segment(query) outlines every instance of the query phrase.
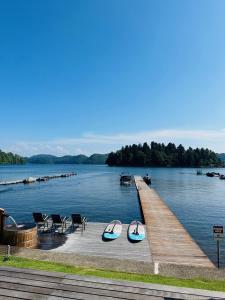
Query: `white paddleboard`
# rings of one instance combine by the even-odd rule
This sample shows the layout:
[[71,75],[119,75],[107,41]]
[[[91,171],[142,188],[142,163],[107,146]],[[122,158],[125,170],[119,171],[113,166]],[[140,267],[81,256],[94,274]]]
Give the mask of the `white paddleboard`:
[[132,221],[129,226],[128,231],[128,236],[131,241],[142,241],[145,237],[145,231],[144,227],[141,222],[137,221]]
[[112,240],[117,239],[120,235],[122,231],[122,225],[120,221],[118,220],[113,220],[113,221],[109,223],[105,229],[103,234],[103,238]]

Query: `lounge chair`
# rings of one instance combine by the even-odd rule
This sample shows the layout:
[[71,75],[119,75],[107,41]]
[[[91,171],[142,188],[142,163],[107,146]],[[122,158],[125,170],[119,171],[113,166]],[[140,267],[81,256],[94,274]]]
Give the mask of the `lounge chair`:
[[35,222],[39,229],[40,228],[43,226],[43,232],[47,226],[48,229],[48,223],[49,217],[45,214],[43,214],[39,212],[34,212],[33,215],[34,222]]
[[68,217],[62,217],[58,214],[53,214],[51,215],[52,221],[52,228],[57,229],[60,227],[62,228],[62,233],[64,232],[64,228],[65,230],[67,225],[66,222],[68,221]]
[[71,217],[72,225],[74,229],[77,224],[78,228],[81,224],[81,229],[83,233],[83,230],[85,230],[87,219],[85,217],[81,217],[81,215],[79,214],[72,214]]

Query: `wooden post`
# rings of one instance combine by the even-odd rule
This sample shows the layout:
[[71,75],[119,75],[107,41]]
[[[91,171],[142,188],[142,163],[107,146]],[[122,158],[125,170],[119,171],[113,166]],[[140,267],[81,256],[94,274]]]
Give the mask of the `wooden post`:
[[220,268],[220,242],[218,238],[217,243],[217,267]]
[[9,244],[7,247],[7,256],[9,257],[11,254],[11,248]]

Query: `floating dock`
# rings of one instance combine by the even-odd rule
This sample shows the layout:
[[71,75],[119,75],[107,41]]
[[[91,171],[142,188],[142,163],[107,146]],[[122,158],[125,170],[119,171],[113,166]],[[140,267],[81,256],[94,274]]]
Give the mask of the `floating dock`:
[[47,181],[53,179],[69,177],[77,175],[76,173],[72,172],[73,173],[68,173],[52,175],[44,176],[36,178],[34,177],[29,177],[24,179],[9,181],[0,181],[0,186],[10,185],[15,184],[28,184],[36,182],[40,182]]
[[153,262],[178,264],[194,266],[210,267],[214,267],[213,263],[209,259],[191,237],[174,214],[160,197],[155,190],[151,188],[146,184],[141,176],[134,176],[135,183],[138,193],[146,227],[147,234]]

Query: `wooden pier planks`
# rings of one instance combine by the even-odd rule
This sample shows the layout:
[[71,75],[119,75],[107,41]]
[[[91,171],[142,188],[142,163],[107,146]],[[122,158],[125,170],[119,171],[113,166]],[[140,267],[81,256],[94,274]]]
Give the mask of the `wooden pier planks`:
[[214,267],[213,263],[209,259],[191,237],[177,218],[160,197],[155,190],[150,188],[143,180],[141,176],[135,176],[135,182],[139,197],[144,217],[149,242],[153,261],[156,262],[172,263],[177,264],[184,264],[196,266]]
[[[147,239],[139,243],[132,243],[128,240],[127,236],[128,224],[122,224],[122,231],[121,235],[118,239],[110,241],[103,241],[102,236],[104,230],[108,224],[106,223],[102,223],[88,222],[86,229],[82,235],[80,229],[68,235],[66,240],[61,247],[58,247],[51,251],[69,253],[74,253],[91,256],[95,256],[109,258],[122,259],[129,259],[133,261],[151,262],[151,256],[149,246]],[[46,233],[44,238],[40,237],[42,242],[42,248],[44,248],[46,243],[52,245],[52,234],[46,236]]]

